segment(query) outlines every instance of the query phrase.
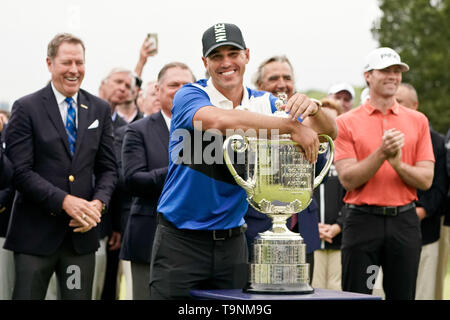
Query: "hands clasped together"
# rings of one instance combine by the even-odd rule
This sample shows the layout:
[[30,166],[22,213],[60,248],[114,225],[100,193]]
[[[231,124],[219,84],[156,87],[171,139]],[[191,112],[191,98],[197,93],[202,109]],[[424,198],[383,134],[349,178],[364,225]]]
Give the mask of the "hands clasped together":
[[68,215],[72,218],[69,223],[69,227],[75,227],[74,232],[79,232],[83,233],[88,231],[97,225],[101,220],[102,202],[98,200],[87,201],[87,200],[71,195],[67,195],[64,199],[63,204],[63,208]]
[[381,148],[386,158],[393,168],[395,168],[400,165],[402,153],[401,149],[402,149],[405,143],[404,138],[404,134],[400,131],[394,128],[385,131],[382,139],[382,143]]

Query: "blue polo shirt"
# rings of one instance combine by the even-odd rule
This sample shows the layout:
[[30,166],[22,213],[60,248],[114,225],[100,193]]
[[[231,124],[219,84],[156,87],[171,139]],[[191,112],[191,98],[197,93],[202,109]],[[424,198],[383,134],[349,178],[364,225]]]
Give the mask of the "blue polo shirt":
[[[222,153],[216,159],[223,159],[218,163],[208,163],[198,153],[205,151],[212,141],[203,141],[201,131],[194,130],[193,123],[193,118],[197,110],[205,106],[213,106],[225,109],[233,109],[233,104],[218,91],[209,80],[204,79],[194,83],[188,84],[179,89],[175,95],[173,102],[169,149],[169,163],[168,174],[159,201],[157,210],[169,221],[179,229],[212,230],[228,229],[240,226],[245,223],[243,218],[248,208],[245,191],[235,182],[224,162]],[[270,93],[244,88],[244,94],[241,105],[235,108],[269,114],[276,110],[275,105],[276,98]],[[223,140],[222,135],[214,138]]]

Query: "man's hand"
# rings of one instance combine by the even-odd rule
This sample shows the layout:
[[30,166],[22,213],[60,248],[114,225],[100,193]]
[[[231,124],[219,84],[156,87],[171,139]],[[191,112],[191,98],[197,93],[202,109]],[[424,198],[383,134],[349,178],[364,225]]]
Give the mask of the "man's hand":
[[101,210],[97,209],[96,205],[89,202],[84,199],[70,195],[68,195],[64,198],[62,206],[65,211],[72,219],[69,224],[71,226],[76,228],[73,232],[85,232],[96,226],[100,221],[101,214]]
[[426,212],[425,208],[421,207],[416,207],[416,213],[419,219],[419,221],[423,220],[426,216]]
[[386,158],[396,157],[398,152],[402,150],[401,149],[404,145],[404,134],[400,131],[397,130],[393,128],[394,129],[389,129],[384,132],[382,139],[382,143],[381,148]]
[[140,78],[142,75],[143,69],[147,61],[148,57],[153,56],[157,54],[157,49],[153,39],[147,40],[147,37],[141,47],[139,54],[139,59],[135,68],[135,72]]
[[108,242],[110,252],[111,251],[112,251],[120,249],[121,245],[121,235],[119,232],[113,231],[111,236]]
[[390,164],[394,170],[395,170],[401,166],[402,158],[402,152],[400,149],[394,156],[390,157],[387,159]]
[[291,139],[299,144],[304,153],[305,157],[309,162],[314,163],[317,161],[319,146],[320,145],[317,133],[312,129],[301,124],[299,124],[294,126],[294,132],[291,133]]
[[103,204],[100,200],[96,199],[93,200],[89,202],[100,212],[101,214],[103,210]]
[[140,50],[140,55],[139,59],[143,61],[146,61],[148,57],[153,56],[157,54],[157,48],[154,39],[150,39],[148,40],[146,39],[143,43]]
[[333,243],[332,239],[341,232],[341,229],[338,224],[332,224],[334,225],[319,223],[319,233],[320,239],[321,239],[329,243]]
[[295,93],[288,101],[284,109],[289,114],[293,120],[297,120],[300,115],[302,120],[311,115],[315,114],[319,110],[319,106],[305,95],[299,93]]

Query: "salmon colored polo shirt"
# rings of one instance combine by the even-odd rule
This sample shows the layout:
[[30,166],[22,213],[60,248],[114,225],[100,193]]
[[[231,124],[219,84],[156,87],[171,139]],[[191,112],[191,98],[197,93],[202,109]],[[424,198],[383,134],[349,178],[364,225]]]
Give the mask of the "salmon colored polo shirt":
[[[376,150],[382,143],[383,132],[388,129],[394,128],[404,133],[405,144],[402,150],[402,161],[410,165],[414,165],[420,161],[435,161],[432,147],[428,119],[421,113],[402,106],[395,102],[385,115],[367,102],[359,107],[337,117],[338,136],[335,142],[335,162],[344,159],[353,158],[360,162]],[[357,205],[396,206],[401,206],[417,200],[416,189],[405,184],[400,177],[386,160],[371,179],[363,185],[356,189],[345,194],[344,202]]]

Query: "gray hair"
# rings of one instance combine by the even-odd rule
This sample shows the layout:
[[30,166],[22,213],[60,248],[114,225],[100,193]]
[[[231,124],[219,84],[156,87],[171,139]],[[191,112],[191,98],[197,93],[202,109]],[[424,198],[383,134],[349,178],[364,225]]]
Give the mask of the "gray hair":
[[253,81],[252,81],[255,86],[258,87],[262,81],[264,76],[263,71],[265,66],[270,63],[275,62],[279,62],[283,63],[284,62],[288,64],[292,71],[293,73],[293,69],[292,65],[289,60],[285,55],[280,55],[282,56],[273,56],[265,60],[259,65],[257,70],[253,77]]
[[82,46],[83,50],[83,55],[85,51],[85,47],[83,41],[79,38],[69,33],[58,33],[49,43],[47,49],[47,57],[53,60],[56,56],[58,52],[60,45],[64,42],[75,44],[79,44]]
[[134,72],[128,69],[120,67],[115,67],[117,68],[113,68],[102,81],[103,84],[107,83],[109,79],[113,74],[120,73],[125,73],[130,77],[131,81],[131,90],[135,90],[134,89],[136,85],[136,80]]
[[154,84],[154,86],[157,82],[156,80],[152,80],[147,82],[146,82],[140,92],[142,98],[145,99],[147,95],[149,90],[149,86],[152,84]]

